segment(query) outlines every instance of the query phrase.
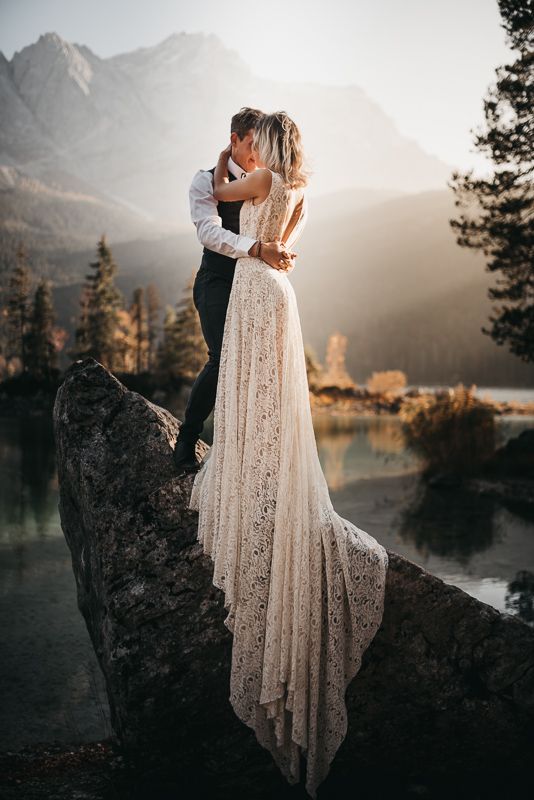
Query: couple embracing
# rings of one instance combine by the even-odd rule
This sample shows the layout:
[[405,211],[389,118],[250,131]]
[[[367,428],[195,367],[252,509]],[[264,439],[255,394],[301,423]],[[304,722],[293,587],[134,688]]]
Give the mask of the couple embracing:
[[[196,172],[190,189],[191,215],[204,250],[192,293],[210,356],[192,388],[175,451],[175,462],[180,471],[194,473],[189,508],[198,511],[198,540],[213,562],[213,583],[224,592],[225,624],[233,635],[229,700],[239,718],[253,730],[290,784],[299,782],[304,767],[306,791],[314,798],[347,731],[346,688],[360,668],[362,657],[382,622],[388,553],[376,539],[334,511],[318,455],[311,412],[303,339],[296,296],[289,278],[296,254],[291,250],[302,232],[308,214],[304,189],[308,180],[299,128],[285,111],[268,114],[245,107],[231,120],[231,141],[212,170]],[[206,418],[214,410],[214,441],[203,463],[196,462],[195,446]]]

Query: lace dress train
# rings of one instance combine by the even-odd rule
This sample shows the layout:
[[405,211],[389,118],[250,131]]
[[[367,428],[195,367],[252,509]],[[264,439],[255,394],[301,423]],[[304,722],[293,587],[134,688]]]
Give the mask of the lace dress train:
[[[388,556],[386,549],[371,536],[335,512],[319,460],[312,421],[301,326],[295,293],[287,275],[255,258],[240,258],[237,262],[225,321],[214,416],[214,442],[195,478],[188,508],[198,510],[198,540],[214,562],[213,583],[225,593],[226,625],[233,634],[230,700],[238,717],[253,729],[260,744],[269,750],[289,784],[300,780],[300,753],[306,758],[306,790],[313,799],[347,731],[346,687],[359,670],[362,657],[382,621]],[[259,206],[247,200],[241,208],[241,233],[266,240],[280,239],[296,196],[273,171],[271,192]]]

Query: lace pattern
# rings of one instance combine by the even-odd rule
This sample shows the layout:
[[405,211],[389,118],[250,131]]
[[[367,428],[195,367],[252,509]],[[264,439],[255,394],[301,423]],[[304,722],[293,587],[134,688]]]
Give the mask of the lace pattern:
[[[335,513],[319,460],[312,421],[301,326],[295,293],[286,273],[273,269],[257,258],[238,258],[229,301],[221,353],[214,419],[214,440],[202,467],[195,477],[188,507],[199,512],[197,538],[214,562],[213,583],[225,593],[226,625],[233,634],[230,699],[237,716],[254,731],[259,743],[269,750],[282,773],[291,785],[300,781],[300,753],[306,757],[306,790],[313,799],[347,731],[346,687],[360,668],[362,657],[382,621],[388,553],[372,536]],[[281,238],[285,222],[295,201],[295,193],[284,185],[281,175],[273,172],[270,195],[258,206],[247,200],[241,208],[240,233],[267,241]]]

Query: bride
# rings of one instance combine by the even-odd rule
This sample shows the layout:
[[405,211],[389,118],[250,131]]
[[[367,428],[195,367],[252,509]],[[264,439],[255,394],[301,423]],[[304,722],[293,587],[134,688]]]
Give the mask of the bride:
[[[299,782],[301,756],[305,756],[306,790],[313,799],[347,731],[346,688],[361,666],[362,656],[382,622],[388,553],[373,537],[334,511],[318,455],[311,415],[303,340],[295,292],[285,270],[273,269],[258,257],[238,258],[226,315],[215,406],[213,443],[193,483],[189,508],[198,511],[198,540],[214,562],[213,583],[225,593],[226,624],[233,637],[229,700],[239,718],[252,729],[290,784]],[[214,197],[220,201],[242,200],[240,233],[262,241],[286,240],[295,226],[295,209],[302,208],[303,190],[307,182],[299,129],[284,111],[265,115],[255,130],[253,146],[257,169],[242,180],[229,181],[227,169],[229,147],[221,153],[214,175]]]

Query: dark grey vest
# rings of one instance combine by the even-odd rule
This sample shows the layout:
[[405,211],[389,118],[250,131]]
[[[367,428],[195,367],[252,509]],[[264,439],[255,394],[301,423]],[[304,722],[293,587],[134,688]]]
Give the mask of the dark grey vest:
[[[226,256],[204,247],[202,256],[201,267],[219,274],[232,280],[235,272],[235,266],[237,259]],[[239,233],[240,210],[244,200],[237,201],[218,201],[217,205],[218,213],[222,221],[222,227],[231,231],[237,234]],[[238,180],[233,174],[229,172],[229,181]],[[215,168],[213,168],[208,171],[214,174]]]

